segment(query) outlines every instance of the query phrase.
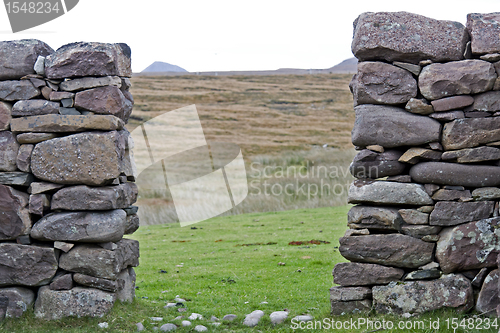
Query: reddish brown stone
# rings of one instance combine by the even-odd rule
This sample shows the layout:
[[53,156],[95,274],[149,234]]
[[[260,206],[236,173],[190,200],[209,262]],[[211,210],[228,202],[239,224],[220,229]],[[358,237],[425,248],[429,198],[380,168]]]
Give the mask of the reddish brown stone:
[[455,150],[465,148],[470,148],[493,142],[500,140],[500,117],[494,117],[490,118],[475,118],[452,121],[443,127],[442,144],[445,150]]
[[435,111],[444,111],[460,109],[466,106],[468,106],[474,103],[474,98],[470,96],[454,96],[452,97],[448,97],[437,100],[432,101],[431,103]]
[[457,226],[443,229],[439,235],[440,238],[437,244],[435,256],[440,265],[441,269],[445,274],[487,267],[492,267],[496,266],[496,260],[500,250],[500,241],[495,231],[498,227],[500,222],[500,218],[491,218],[487,219],[463,224]]
[[0,240],[13,240],[22,235],[28,234],[31,228],[31,219],[27,208],[28,204],[28,196],[27,194],[14,189],[8,186],[0,185]]
[[2,131],[0,134],[0,171],[13,171],[17,170],[16,162],[18,154],[19,149],[19,145],[15,137],[12,132],[8,131]]
[[359,286],[370,285],[385,284],[394,281],[400,280],[404,274],[404,270],[399,268],[390,267],[374,264],[348,262],[336,264],[333,270],[334,283],[344,286]]
[[339,250],[343,257],[353,262],[371,263],[404,268],[416,268],[432,261],[434,247],[434,243],[428,243],[412,237],[400,234],[380,234],[376,235],[371,235],[351,237],[343,237],[339,239],[340,245]]
[[0,131],[3,131],[9,129],[11,119],[12,119],[11,113],[12,107],[12,105],[8,103],[0,101]]
[[471,37],[471,48],[473,54],[483,54],[500,52],[500,13],[490,13],[486,14],[472,13],[467,15],[467,29]]
[[86,43],[81,42],[64,45],[46,58],[45,65],[45,72],[47,77],[53,79],[93,76],[121,76],[130,77],[132,73],[131,70],[131,52],[129,47],[125,44]]
[[462,95],[475,94],[491,90],[497,77],[495,69],[491,63],[480,60],[465,60],[456,62],[442,63],[435,63],[425,67],[420,74],[418,84],[421,92],[424,97],[429,100],[435,100],[456,95]]
[[39,55],[40,56],[47,56],[53,52],[54,52],[52,48],[43,42],[33,39],[23,39],[25,40],[5,41],[0,42],[0,80],[6,80],[19,79],[26,75],[35,73],[34,69],[34,65]]
[[401,61],[417,64],[422,60],[429,59],[436,62],[450,61],[463,59],[465,46],[469,39],[466,29],[462,24],[450,21],[440,21],[415,14],[404,12],[380,12],[376,13],[363,13],[354,21],[354,35],[352,45],[352,51],[355,56],[362,61],[370,60]]
[[357,74],[353,78],[350,84],[350,88],[353,94],[355,105],[364,104],[398,104],[405,103],[412,98],[417,96],[417,83],[409,71],[381,62],[359,62]]

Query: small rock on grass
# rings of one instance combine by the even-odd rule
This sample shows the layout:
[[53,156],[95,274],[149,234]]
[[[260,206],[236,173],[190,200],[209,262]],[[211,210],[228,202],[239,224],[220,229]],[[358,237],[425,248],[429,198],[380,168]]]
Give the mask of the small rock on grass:
[[237,317],[237,315],[233,314],[229,314],[225,315],[222,319],[224,321],[230,321],[230,322],[234,321]]
[[137,331],[140,332],[144,330],[145,328],[143,324],[141,323],[137,323],[136,325],[137,327]]
[[161,321],[164,319],[161,317],[150,317],[150,320],[155,321]]
[[219,320],[217,317],[213,316],[212,315],[210,320],[213,322],[218,322]]
[[204,332],[208,331],[207,327],[206,327],[202,325],[198,325],[196,326],[195,327],[195,331],[198,332]]
[[164,308],[169,308],[177,306],[176,305],[176,303],[167,303],[165,307],[164,305]]
[[203,316],[201,314],[193,313],[187,318],[191,320],[195,320],[199,319],[202,320],[203,318]]
[[191,326],[191,322],[186,320],[183,320],[181,323],[182,326],[184,327]]
[[301,315],[294,317],[292,320],[296,322],[298,321],[299,322],[303,322],[312,321],[313,319],[314,318],[310,315]]
[[274,324],[274,325],[283,323],[287,318],[288,316],[288,312],[284,311],[277,311],[272,313],[271,312],[270,317],[271,323]]
[[160,328],[161,331],[166,332],[172,331],[177,329],[177,326],[171,323],[167,323],[167,324],[162,325]]
[[247,315],[246,316],[243,323],[245,326],[252,327],[256,326],[260,321],[260,319],[264,316],[264,312],[260,310],[256,310],[251,313]]
[[101,328],[108,328],[109,326],[107,322],[102,322],[104,323],[100,323],[97,325]]

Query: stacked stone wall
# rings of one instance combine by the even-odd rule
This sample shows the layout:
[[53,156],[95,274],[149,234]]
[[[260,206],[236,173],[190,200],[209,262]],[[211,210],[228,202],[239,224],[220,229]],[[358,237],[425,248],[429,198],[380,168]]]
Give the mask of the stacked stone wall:
[[416,314],[447,307],[465,311],[475,308],[478,312],[493,315],[499,303],[497,258],[500,250],[500,13],[468,14],[466,26],[456,22],[436,20],[405,12],[391,13],[363,13],[354,23],[352,50],[359,61],[358,70],[350,85],[353,94],[356,117],[351,139],[358,152],[349,169],[356,179],[350,187],[348,200],[353,205],[348,214],[348,231],[340,240],[340,253],[351,262],[338,263],[333,269],[334,283],[341,285],[330,290],[332,315],[373,310],[379,313]]
[[34,306],[35,316],[45,319],[58,319],[68,316],[101,316],[111,309],[116,300],[131,302],[135,295],[135,274],[133,268],[138,265],[139,242],[122,237],[133,232],[140,226],[136,207],[132,206],[137,198],[136,176],[131,151],[133,144],[128,131],[124,127],[132,111],[133,99],[130,93],[131,57],[129,46],[122,44],[82,43],[68,44],[55,51],[48,45],[38,40],[0,41],[0,317],[18,317]]

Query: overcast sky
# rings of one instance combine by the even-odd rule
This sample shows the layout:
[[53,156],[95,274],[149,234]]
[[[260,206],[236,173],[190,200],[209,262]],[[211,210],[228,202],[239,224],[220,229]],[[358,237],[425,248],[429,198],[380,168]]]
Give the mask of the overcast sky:
[[0,40],[35,38],[44,41],[55,49],[67,43],[79,41],[126,42],[132,49],[132,64],[134,72],[139,72],[155,61],[163,61],[180,66],[189,71],[259,70],[287,67],[300,68],[328,68],[352,56],[350,45],[352,34],[352,22],[360,13],[370,11],[408,11],[434,18],[458,21],[465,24],[467,13],[474,12],[484,13],[500,11],[499,0],[450,1],[428,0],[411,1],[335,0],[282,1],[278,0],[204,0],[200,1],[178,0],[80,0],[79,4],[65,15],[43,25],[15,34],[11,33],[6,11],[0,7]]

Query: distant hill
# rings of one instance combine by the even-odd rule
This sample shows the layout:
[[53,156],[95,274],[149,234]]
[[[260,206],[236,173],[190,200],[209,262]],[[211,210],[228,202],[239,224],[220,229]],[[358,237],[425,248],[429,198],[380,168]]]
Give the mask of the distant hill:
[[156,61],[153,63],[141,72],[142,73],[163,72],[173,72],[180,73],[182,72],[187,73],[188,71],[178,66],[170,64],[165,62]]
[[[140,73],[134,73],[134,76],[149,75],[229,75],[295,75],[318,74],[353,74],[357,72],[357,59],[353,57],[345,60],[338,64],[330,68],[324,69],[307,69],[285,68],[281,68],[277,70],[246,71],[221,71],[199,72],[188,72],[180,67],[160,62],[156,62],[151,65]],[[159,67],[164,65],[171,67]],[[171,68],[177,68],[181,70],[175,70]],[[161,65],[154,66],[159,63]]]
[[336,65],[330,68],[325,70],[325,71],[329,71],[333,73],[356,73],[357,71],[357,66],[358,60],[354,57],[347,59]]

